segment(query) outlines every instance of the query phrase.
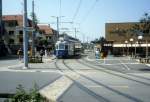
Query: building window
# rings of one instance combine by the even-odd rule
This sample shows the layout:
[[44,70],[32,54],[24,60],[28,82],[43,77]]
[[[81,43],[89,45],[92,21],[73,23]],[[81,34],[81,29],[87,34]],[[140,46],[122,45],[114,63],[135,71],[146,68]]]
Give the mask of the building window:
[[50,39],[52,39],[51,35],[49,38]]
[[19,43],[23,43],[23,38],[19,38]]
[[9,39],[9,44],[14,44],[14,39]]
[[9,27],[14,27],[18,25],[17,22],[18,21],[12,21],[8,22],[8,24]]
[[23,33],[23,31],[19,31],[19,34],[22,35]]
[[13,35],[14,33],[14,31],[9,31],[9,35]]

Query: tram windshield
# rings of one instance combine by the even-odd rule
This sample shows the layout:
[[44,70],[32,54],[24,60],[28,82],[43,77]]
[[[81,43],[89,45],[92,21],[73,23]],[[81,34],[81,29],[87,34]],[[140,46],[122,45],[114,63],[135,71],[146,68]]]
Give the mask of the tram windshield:
[[63,50],[64,48],[64,44],[59,44],[59,49]]

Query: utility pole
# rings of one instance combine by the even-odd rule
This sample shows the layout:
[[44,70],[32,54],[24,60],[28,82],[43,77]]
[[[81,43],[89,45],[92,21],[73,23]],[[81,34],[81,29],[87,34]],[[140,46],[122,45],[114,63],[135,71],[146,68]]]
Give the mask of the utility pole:
[[59,16],[61,17],[57,16],[50,16],[57,19],[57,40],[59,37],[59,27],[60,21],[59,23],[59,18],[63,17],[65,16]]
[[35,56],[35,41],[34,43],[35,37],[35,18],[34,5],[34,0],[32,2],[32,25],[33,29],[32,34],[32,56]]
[[24,49],[24,69],[27,69],[28,67],[28,41],[27,28],[27,21],[28,23],[27,16],[27,0],[22,0],[24,1],[24,5],[23,16],[23,41],[24,39],[23,43],[24,47],[23,45]]
[[0,43],[2,39],[3,28],[2,17],[2,0],[0,0]]
[[77,28],[75,28],[75,37],[76,39]]
[[59,17],[55,17],[57,18],[57,39],[59,39]]

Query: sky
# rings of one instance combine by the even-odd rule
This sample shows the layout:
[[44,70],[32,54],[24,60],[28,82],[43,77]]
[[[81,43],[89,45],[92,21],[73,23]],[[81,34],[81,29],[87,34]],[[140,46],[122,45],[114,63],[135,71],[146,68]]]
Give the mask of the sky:
[[[35,2],[35,12],[39,21],[39,23],[44,24],[50,24],[52,28],[56,29],[56,18],[52,17],[53,16],[59,16],[60,18],[60,23],[59,25],[60,29],[60,33],[65,32],[72,36],[75,36],[75,27],[76,29],[76,37],[85,42],[86,41],[90,41],[100,37],[100,36],[104,36],[105,38],[105,23],[124,22],[137,22],[144,14],[145,13],[150,13],[150,0],[34,0]],[[3,2],[3,15],[5,15],[22,14],[23,10],[23,0],[2,0]],[[32,11],[32,0],[27,0],[28,4],[28,12],[29,18]]]

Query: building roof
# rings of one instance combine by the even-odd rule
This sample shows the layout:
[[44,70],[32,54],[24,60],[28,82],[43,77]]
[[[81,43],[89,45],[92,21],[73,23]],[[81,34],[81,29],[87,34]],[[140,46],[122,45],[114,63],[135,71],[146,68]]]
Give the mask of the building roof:
[[[5,15],[2,17],[3,21],[17,21],[18,25],[19,26],[23,26],[23,15]],[[32,20],[28,19],[28,24],[31,28],[32,24]]]
[[53,29],[48,25],[38,25],[39,29],[39,30],[44,31],[45,36],[46,35],[50,35],[53,34]]
[[3,18],[3,20],[7,21],[10,20],[22,20],[23,18],[23,16],[21,15],[4,15]]

